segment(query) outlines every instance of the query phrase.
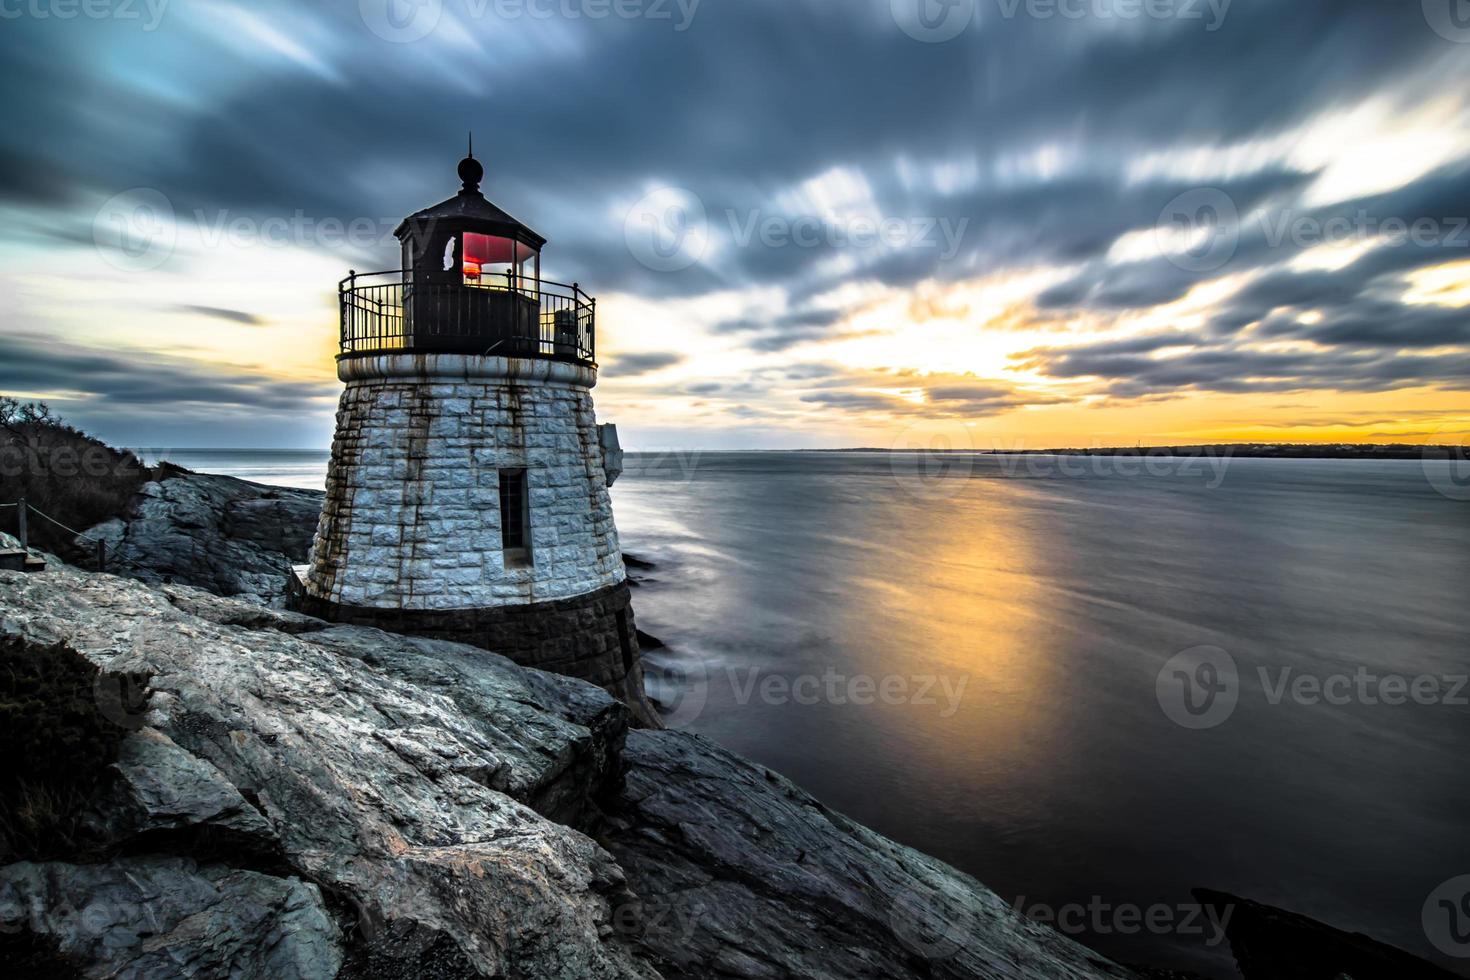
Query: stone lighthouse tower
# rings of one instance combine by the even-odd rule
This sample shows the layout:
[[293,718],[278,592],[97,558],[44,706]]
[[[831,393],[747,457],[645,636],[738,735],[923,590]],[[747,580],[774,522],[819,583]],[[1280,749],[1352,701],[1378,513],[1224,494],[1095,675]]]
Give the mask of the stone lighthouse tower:
[[645,695],[629,591],[608,491],[621,463],[614,430],[596,425],[591,391],[596,383],[595,302],[579,288],[542,280],[540,258],[546,239],[486,200],[479,190],[484,168],[470,155],[458,165],[463,185],[458,195],[406,218],[395,232],[402,245],[402,271],[351,275],[340,284],[341,342],[337,375],[347,386],[341,398],[325,500],[310,565],[295,569],[290,591],[293,608],[329,620],[471,643],[528,665],[590,680],[620,697],[645,721],[655,723]]

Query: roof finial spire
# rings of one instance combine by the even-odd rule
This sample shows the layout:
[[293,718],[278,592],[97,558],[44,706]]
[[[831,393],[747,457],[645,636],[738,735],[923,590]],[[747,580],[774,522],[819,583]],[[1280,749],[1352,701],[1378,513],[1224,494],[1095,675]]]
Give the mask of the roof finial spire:
[[469,135],[468,150],[468,156],[458,165],[458,173],[463,183],[461,194],[479,194],[479,185],[484,175],[484,167],[473,157],[473,138],[471,130]]

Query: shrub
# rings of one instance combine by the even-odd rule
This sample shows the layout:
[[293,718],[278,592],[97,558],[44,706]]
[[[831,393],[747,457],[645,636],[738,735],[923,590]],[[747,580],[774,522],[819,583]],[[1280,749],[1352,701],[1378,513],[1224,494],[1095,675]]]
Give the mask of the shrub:
[[[53,416],[44,403],[23,403],[0,395],[0,503],[12,503],[25,496],[28,502],[62,523],[81,531],[107,520],[128,515],[139,489],[151,477],[148,469],[133,453],[114,449]],[[73,535],[34,515],[28,523],[30,545],[56,553],[69,561],[83,562],[91,556],[73,543]],[[0,530],[14,531],[14,510],[0,511]]]
[[128,732],[128,719],[138,717],[137,705],[123,715],[103,697],[113,686],[142,691],[147,679],[133,674],[119,679],[119,684],[98,683],[100,672],[95,665],[65,645],[39,646],[11,637],[0,637],[0,758],[7,760],[4,775],[0,777],[0,851],[4,860],[71,857],[82,847],[79,830],[82,814],[108,783],[108,768],[116,759],[119,745]]

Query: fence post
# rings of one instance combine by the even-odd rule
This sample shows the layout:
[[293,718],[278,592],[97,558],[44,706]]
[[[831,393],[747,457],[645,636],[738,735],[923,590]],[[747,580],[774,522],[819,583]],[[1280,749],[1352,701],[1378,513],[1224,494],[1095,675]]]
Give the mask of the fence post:
[[105,572],[106,556],[106,546],[105,541],[99,538],[96,543],[97,572]]
[[22,550],[28,550],[28,505],[25,497],[20,497],[17,506],[17,536]]

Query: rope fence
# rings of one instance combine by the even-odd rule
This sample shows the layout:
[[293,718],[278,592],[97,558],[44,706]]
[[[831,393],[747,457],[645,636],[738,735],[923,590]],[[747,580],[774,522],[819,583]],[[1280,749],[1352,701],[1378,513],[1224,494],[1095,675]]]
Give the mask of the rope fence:
[[97,572],[107,572],[109,563],[116,569],[130,569],[140,572],[157,574],[155,570],[151,569],[116,552],[109,554],[104,540],[88,536],[40,510],[23,498],[17,502],[0,504],[0,510],[17,509],[17,537],[23,550],[38,557],[37,550],[29,547],[27,514],[32,514],[45,520],[54,526],[70,534],[80,542],[90,542],[93,546]]
[[[54,526],[70,534],[79,541],[90,541],[95,545],[96,571],[105,572],[107,564],[107,555],[106,542],[99,538],[88,538],[83,532],[73,528],[30,504],[24,497],[15,502],[0,504],[0,509],[17,509],[17,538],[22,549],[29,553],[33,552],[29,545],[28,515],[32,514],[45,520]],[[135,568],[142,568],[133,562],[123,562]]]

